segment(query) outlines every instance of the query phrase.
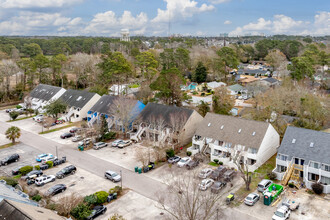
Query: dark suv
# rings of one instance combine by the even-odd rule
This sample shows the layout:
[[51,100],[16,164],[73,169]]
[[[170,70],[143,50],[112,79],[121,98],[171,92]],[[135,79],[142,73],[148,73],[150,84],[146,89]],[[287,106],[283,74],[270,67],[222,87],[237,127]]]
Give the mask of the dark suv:
[[9,156],[6,158],[2,160],[1,161],[1,165],[5,165],[15,162],[17,162],[19,159],[20,158],[18,154],[14,154],[10,156]]
[[61,179],[70,174],[74,174],[76,171],[77,170],[75,166],[71,165],[69,166],[68,166],[62,169],[62,170],[57,173],[56,172],[56,177],[59,179]]

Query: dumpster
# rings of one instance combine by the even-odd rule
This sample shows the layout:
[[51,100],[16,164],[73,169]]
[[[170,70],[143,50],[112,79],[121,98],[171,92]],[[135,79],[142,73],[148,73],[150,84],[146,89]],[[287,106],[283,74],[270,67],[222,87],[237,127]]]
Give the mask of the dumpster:
[[139,168],[138,171],[139,174],[143,173],[142,172],[142,168]]
[[138,167],[135,167],[135,172],[138,172]]
[[81,151],[85,150],[84,149],[84,147],[82,146],[78,146],[78,149]]
[[[283,190],[283,186],[276,184],[275,185],[274,183],[270,185],[264,192],[264,204],[267,205],[266,203],[268,203],[268,199],[270,199],[269,203],[270,202],[271,203],[275,200],[276,200]],[[266,198],[267,201],[265,201]]]
[[269,206],[270,205],[272,201],[272,197],[270,192],[266,192],[265,194],[264,192],[264,205],[265,205]]
[[117,199],[117,193],[113,193],[113,199]]

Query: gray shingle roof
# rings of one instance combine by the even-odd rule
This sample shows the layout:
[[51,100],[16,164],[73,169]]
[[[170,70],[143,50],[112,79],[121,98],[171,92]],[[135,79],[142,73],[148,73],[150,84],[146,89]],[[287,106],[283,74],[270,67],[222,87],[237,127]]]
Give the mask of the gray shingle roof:
[[261,74],[263,75],[267,73],[268,72],[267,70],[253,69],[239,69],[238,72],[238,74]]
[[235,84],[228,87],[228,89],[229,89],[236,92],[241,91],[244,87],[238,84]]
[[245,146],[254,148],[259,149],[267,130],[270,125],[269,123],[257,121],[250,120],[229,116],[222,115],[211,113],[207,113],[203,121],[199,125],[195,134],[203,137],[212,138],[213,140],[217,140],[227,142],[234,144],[239,144]]
[[87,91],[69,89],[60,97],[69,107],[73,106],[79,108],[81,108],[85,106],[88,102],[96,93],[91,93]]
[[151,103],[149,102],[139,115],[139,120],[143,122],[149,123],[156,120],[160,119],[164,120],[164,125],[168,127],[172,127],[173,123],[174,123],[172,118],[175,117],[179,122],[179,119],[182,127],[190,117],[194,110],[180,107],[164,105],[163,104]]
[[30,97],[40,99],[45,101],[49,101],[55,94],[61,90],[61,88],[59,87],[48,85],[42,84],[40,84],[30,92]]
[[271,77],[269,77],[261,80],[266,81],[272,84],[278,82],[278,80]]
[[[287,128],[281,144],[278,150],[278,153],[290,156],[289,157],[290,161],[292,157],[296,157],[300,158],[305,159],[305,164],[311,160],[312,161],[330,164],[330,134],[324,132],[307,129],[289,126]],[[296,143],[292,143],[294,138]],[[313,147],[310,147],[311,143],[313,143]]]
[[122,98],[117,96],[103,95],[94,106],[90,109],[91,111],[100,113],[105,114],[111,114],[110,107],[113,102],[118,99],[124,99]]

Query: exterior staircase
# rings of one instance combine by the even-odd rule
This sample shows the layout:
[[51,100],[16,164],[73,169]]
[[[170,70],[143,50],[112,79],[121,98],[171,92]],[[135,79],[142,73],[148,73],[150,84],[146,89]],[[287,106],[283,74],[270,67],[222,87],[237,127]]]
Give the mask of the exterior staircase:
[[294,168],[293,164],[293,160],[292,158],[291,162],[290,162],[286,172],[285,173],[282,179],[281,184],[285,186],[286,184],[287,186],[288,181],[289,181]]
[[289,181],[291,182],[299,189],[301,188],[300,175],[300,171],[303,171],[303,165],[296,164],[295,165],[293,161],[294,159],[293,157],[292,159],[287,170],[284,175],[282,179],[281,183],[283,186],[287,185]]

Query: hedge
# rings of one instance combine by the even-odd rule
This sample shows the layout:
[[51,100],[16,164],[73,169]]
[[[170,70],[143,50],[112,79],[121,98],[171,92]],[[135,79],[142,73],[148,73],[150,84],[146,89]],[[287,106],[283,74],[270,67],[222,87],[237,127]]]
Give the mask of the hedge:
[[107,201],[108,193],[104,191],[99,191],[95,193],[95,194],[97,198],[97,204],[102,204],[106,202]]
[[18,181],[16,179],[9,177],[1,177],[0,179],[5,180],[7,185],[10,185],[14,187],[18,184]]
[[46,164],[47,164],[49,168],[53,167],[53,161],[47,161]]
[[36,170],[40,170],[40,166],[39,165],[35,165],[37,166],[34,166],[35,171]]
[[42,198],[39,194],[38,194],[34,196],[33,195],[32,200],[39,202]]
[[84,197],[84,202],[88,203],[89,205],[96,204],[97,204],[97,196],[94,194],[89,195]]
[[73,217],[79,220],[83,220],[87,218],[92,212],[90,209],[90,206],[86,204],[82,203],[81,203],[76,206],[76,207],[71,210],[71,212],[70,212]]
[[20,174],[24,176],[25,175],[33,170],[33,167],[31,166],[25,166],[19,169]]

